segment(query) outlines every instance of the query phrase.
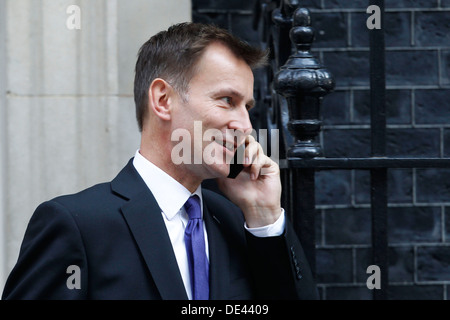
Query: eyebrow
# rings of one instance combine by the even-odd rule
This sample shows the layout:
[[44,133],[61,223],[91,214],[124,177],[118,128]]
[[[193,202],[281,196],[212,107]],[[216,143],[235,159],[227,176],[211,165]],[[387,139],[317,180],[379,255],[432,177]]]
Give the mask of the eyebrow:
[[[244,100],[245,97],[239,92],[231,88],[226,88],[228,89],[221,89],[216,92],[217,97],[218,96],[227,95],[235,96],[239,98],[240,100]],[[249,105],[250,107],[251,108],[255,106],[256,102],[254,98],[251,98],[250,100],[246,102],[246,105]]]

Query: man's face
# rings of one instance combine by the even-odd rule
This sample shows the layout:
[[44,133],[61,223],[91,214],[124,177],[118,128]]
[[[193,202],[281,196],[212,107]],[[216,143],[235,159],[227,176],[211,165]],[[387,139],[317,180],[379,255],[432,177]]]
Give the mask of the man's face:
[[[192,164],[186,165],[188,171],[202,179],[206,179],[227,176],[229,172],[229,164],[234,155],[237,146],[244,142],[245,137],[251,133],[252,128],[248,111],[254,104],[253,93],[253,84],[254,80],[252,71],[245,61],[237,58],[230,50],[220,43],[214,43],[207,47],[197,66],[195,75],[190,81],[186,104],[180,100],[176,105],[173,111],[173,128],[184,128],[190,132],[192,144]],[[201,155],[201,163],[199,164],[194,162],[194,155]],[[238,137],[236,145],[234,141],[235,136]]]

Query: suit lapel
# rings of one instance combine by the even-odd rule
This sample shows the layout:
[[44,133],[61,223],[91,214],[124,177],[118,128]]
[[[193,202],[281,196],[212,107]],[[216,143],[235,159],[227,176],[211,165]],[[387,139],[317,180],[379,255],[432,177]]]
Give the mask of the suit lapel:
[[212,209],[207,206],[204,200],[203,213],[208,236],[208,237],[210,268],[210,299],[215,300],[223,300],[227,298],[225,293],[229,292],[230,275],[229,266],[229,256],[228,247],[220,229],[220,220],[213,214]]
[[129,199],[127,203],[122,206],[121,210],[156,285],[160,294],[162,299],[175,300],[187,299],[186,292],[167,231],[161,214],[161,210],[153,196],[135,169],[131,159],[128,164],[112,182],[112,187],[114,191]]

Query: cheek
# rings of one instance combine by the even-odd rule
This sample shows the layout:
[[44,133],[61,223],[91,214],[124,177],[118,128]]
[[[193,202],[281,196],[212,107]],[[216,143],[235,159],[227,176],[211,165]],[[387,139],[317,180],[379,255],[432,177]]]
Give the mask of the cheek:
[[230,118],[229,110],[216,106],[217,107],[210,108],[206,111],[204,113],[202,117],[204,125],[204,127],[211,128],[215,128],[220,130],[227,127],[226,126],[226,125],[228,121],[229,116]]
[[203,132],[208,129],[212,128],[221,129],[226,128],[227,110],[218,106],[215,102],[210,99],[201,99],[197,97],[191,96],[186,104],[181,107],[178,113],[179,120],[183,122],[187,127],[192,128],[194,127],[194,122],[197,121],[201,122]]
[[172,124],[174,128],[183,128],[189,131],[194,132],[194,125],[196,121],[201,121],[203,122],[200,116],[199,109],[192,105],[188,103],[186,104],[181,104],[176,107],[173,111]]

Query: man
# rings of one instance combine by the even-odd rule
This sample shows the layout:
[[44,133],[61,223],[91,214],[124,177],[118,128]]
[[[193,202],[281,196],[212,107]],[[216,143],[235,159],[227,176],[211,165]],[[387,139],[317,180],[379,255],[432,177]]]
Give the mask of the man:
[[[141,136],[140,149],[113,181],[94,186],[77,194],[59,197],[40,205],[32,216],[25,235],[17,264],[9,276],[3,295],[4,299],[307,299],[317,299],[317,290],[301,246],[280,205],[281,188],[278,165],[265,155],[261,147],[250,134],[252,129],[248,111],[254,106],[253,91],[253,69],[265,63],[266,53],[250,46],[217,27],[192,23],[182,23],[154,36],[141,47],[136,67],[135,90],[136,113]],[[230,161],[240,144],[245,145],[243,171],[234,179],[227,178],[230,170]],[[201,188],[202,180],[215,178],[225,197]],[[181,142],[177,133],[188,133]],[[178,149],[182,142],[188,144],[188,148]],[[197,208],[197,218],[192,215],[192,208]],[[204,133],[215,133],[205,140]]]

